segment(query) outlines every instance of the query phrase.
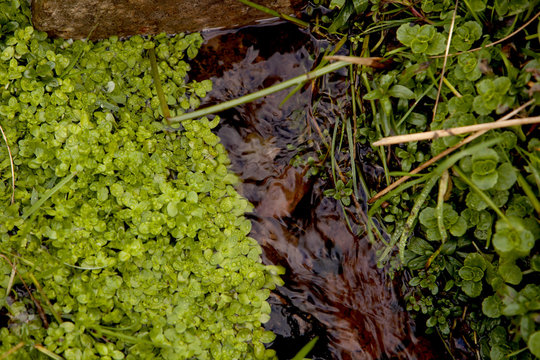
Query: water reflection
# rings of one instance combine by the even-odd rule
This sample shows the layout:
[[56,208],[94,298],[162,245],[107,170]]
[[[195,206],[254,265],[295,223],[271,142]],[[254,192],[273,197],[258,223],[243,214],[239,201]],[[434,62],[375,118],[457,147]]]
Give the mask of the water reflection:
[[[315,334],[322,337],[312,356],[316,359],[434,359],[427,342],[414,338],[413,325],[399,302],[394,286],[376,266],[374,252],[366,238],[353,237],[344,220],[342,210],[335,201],[322,195],[327,180],[305,177],[306,168],[290,166],[290,161],[297,151],[288,148],[317,135],[310,126],[314,120],[324,127],[332,123],[336,112],[336,104],[345,104],[346,77],[336,73],[322,87],[329,93],[333,103],[319,104],[318,118],[311,118],[312,89],[308,87],[297,93],[280,108],[279,104],[289,92],[285,91],[222,113],[222,124],[216,129],[232,160],[232,169],[244,180],[239,191],[255,205],[254,213],[249,215],[253,224],[252,236],[262,245],[264,263],[281,265],[286,268],[285,285],[274,292],[270,300],[273,309],[272,318],[266,327],[279,335],[274,346],[281,358],[289,358]],[[211,76],[214,88],[205,103],[211,104],[235,98],[309,71],[323,43],[318,43],[291,25],[252,28],[226,34],[208,40],[193,68],[200,80]]]

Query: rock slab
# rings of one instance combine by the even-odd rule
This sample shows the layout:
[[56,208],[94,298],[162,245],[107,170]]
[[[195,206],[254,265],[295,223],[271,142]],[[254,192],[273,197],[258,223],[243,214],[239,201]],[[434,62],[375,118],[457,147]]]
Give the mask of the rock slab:
[[[122,37],[139,34],[176,33],[198,31],[205,29],[226,28],[247,25],[261,19],[270,18],[268,14],[245,5],[236,0],[116,0],[32,0],[32,20],[35,28],[46,32],[52,37],[72,38],[77,39],[84,38],[101,39],[116,35]],[[292,14],[301,6],[302,0],[260,0],[256,3],[285,14]]]

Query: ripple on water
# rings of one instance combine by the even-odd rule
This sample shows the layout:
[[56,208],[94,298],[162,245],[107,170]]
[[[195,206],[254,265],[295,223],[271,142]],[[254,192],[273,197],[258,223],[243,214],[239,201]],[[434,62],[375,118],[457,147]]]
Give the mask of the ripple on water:
[[[253,224],[252,235],[263,247],[263,261],[268,264],[278,264],[286,267],[285,284],[274,292],[269,300],[272,306],[272,318],[265,326],[279,335],[273,346],[281,359],[289,358],[316,334],[321,338],[312,355],[313,359],[435,359],[428,341],[414,336],[414,324],[404,310],[393,284],[376,265],[374,252],[367,239],[352,235],[347,226],[341,209],[335,201],[321,195],[327,185],[323,179],[306,179],[304,168],[295,168],[288,164],[295,153],[287,147],[317,136],[311,127],[314,122],[326,127],[342,111],[337,107],[346,106],[347,79],[343,73],[331,76],[320,87],[329,101],[321,101],[315,115],[311,106],[313,94],[310,87],[303,88],[280,108],[279,104],[289,92],[285,91],[221,113],[222,122],[216,130],[230,155],[233,170],[244,180],[238,190],[256,206],[250,217]],[[287,24],[281,24],[226,32],[214,38],[210,32],[200,54],[192,65],[196,80],[211,78],[215,87],[205,102],[206,106],[241,96],[309,71],[325,44]]]

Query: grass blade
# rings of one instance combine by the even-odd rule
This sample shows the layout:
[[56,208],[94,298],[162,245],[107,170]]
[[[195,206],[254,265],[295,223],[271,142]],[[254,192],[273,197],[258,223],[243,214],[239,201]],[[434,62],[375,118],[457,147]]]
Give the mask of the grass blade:
[[290,360],[303,360],[309,353],[312,350],[319,338],[317,336],[311,340]]
[[169,120],[170,116],[170,113],[165,97],[161,84],[156,58],[155,52],[154,48],[149,48],[148,52],[150,60],[152,75],[161,107],[163,115],[168,123],[170,124]]
[[64,360],[64,358],[60,356],[49,350],[42,345],[38,344],[37,344],[33,346],[35,347],[34,348],[51,358],[57,360]]
[[15,203],[14,202],[15,194],[15,179],[14,164],[11,149],[8,142],[7,137],[2,127],[0,125],[0,131],[2,134],[3,139],[6,145],[10,161],[11,172],[12,180],[12,189],[11,204]]
[[245,5],[246,5],[268,14],[272,16],[278,17],[291,22],[301,27],[305,28],[309,28],[309,23],[306,22],[294,17],[284,14],[278,12],[272,9],[266,7],[259,4],[254,3],[248,0],[237,0]]
[[288,88],[316,78],[344,67],[349,63],[342,61],[337,62],[296,77],[286,81],[242,97],[228,101],[212,106],[168,119],[172,122],[180,122],[185,120],[197,118],[216,113],[247,103]]
[[0,355],[0,360],[3,360],[8,358],[8,357],[16,352],[25,345],[25,342],[19,342],[19,343]]
[[76,172],[69,175],[63,179],[55,186],[51,189],[50,189],[29,209],[24,213],[23,214],[21,218],[26,219],[35,213],[43,204],[47,200],[72,179],[76,176]]

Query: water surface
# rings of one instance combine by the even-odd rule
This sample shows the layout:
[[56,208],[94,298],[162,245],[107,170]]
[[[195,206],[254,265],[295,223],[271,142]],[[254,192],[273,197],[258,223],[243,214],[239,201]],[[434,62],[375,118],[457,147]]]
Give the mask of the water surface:
[[[347,111],[347,77],[344,71],[332,75],[313,86],[307,86],[279,107],[288,90],[221,113],[222,122],[216,130],[229,153],[232,163],[232,170],[243,179],[239,191],[256,206],[254,212],[248,215],[253,224],[252,236],[263,246],[263,263],[281,265],[286,269],[285,284],[274,292],[269,300],[272,306],[272,318],[265,326],[279,335],[272,346],[278,353],[280,359],[290,358],[316,334],[321,338],[311,356],[315,359],[425,359],[442,358],[433,355],[429,341],[414,336],[414,326],[396,292],[396,286],[376,265],[376,257],[368,239],[353,235],[346,224],[341,206],[334,200],[322,195],[323,191],[331,186],[328,179],[306,177],[307,165],[294,167],[290,165],[299,148],[314,147],[321,142],[316,127],[331,129],[334,121]],[[197,80],[211,78],[215,87],[204,103],[208,105],[239,97],[309,71],[324,50],[325,42],[316,40],[290,24],[246,28],[240,31],[224,32],[219,36],[207,32],[207,40],[193,66]],[[375,165],[367,163],[362,165],[372,183],[380,173]],[[314,97],[320,99],[316,109],[311,107]]]

